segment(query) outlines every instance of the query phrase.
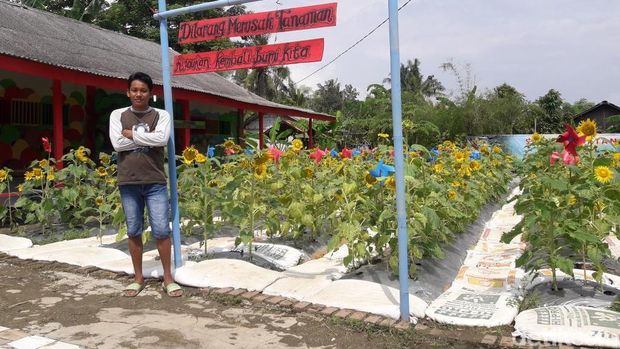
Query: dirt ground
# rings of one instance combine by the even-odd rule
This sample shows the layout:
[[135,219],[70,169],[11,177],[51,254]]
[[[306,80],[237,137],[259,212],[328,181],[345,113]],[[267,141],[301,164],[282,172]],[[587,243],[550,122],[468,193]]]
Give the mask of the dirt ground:
[[[21,260],[0,253],[0,326],[23,330],[30,335],[40,335],[89,348],[326,348],[457,348],[488,347],[474,342],[429,335],[428,331],[400,330],[339,319],[306,312],[294,312],[290,309],[254,303],[238,297],[226,297],[213,294],[206,295],[198,289],[185,288],[185,295],[179,299],[165,296],[156,280],[149,281],[147,288],[135,299],[119,296],[123,286],[131,282],[129,277],[104,271],[80,268],[66,264]],[[480,328],[457,328],[464,335],[480,336]],[[508,329],[491,329],[489,333],[505,336]]]

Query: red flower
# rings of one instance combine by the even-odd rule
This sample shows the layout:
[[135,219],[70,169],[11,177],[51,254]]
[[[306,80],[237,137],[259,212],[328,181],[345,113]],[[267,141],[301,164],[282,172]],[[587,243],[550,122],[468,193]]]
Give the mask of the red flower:
[[51,147],[51,143],[50,143],[48,138],[46,137],[42,137],[41,139],[44,151],[48,152],[46,153],[51,153],[52,149]]
[[317,163],[318,164],[321,160],[323,156],[327,153],[327,149],[324,151],[319,148],[316,148],[315,151],[309,154],[309,157],[314,159],[315,163]]
[[341,157],[344,158],[352,158],[352,150],[345,147],[341,152]]
[[582,146],[585,142],[585,136],[579,136],[573,127],[568,124],[565,125],[567,131],[558,137],[557,142],[563,143],[566,151],[567,151],[572,155],[576,157],[578,156],[576,149],[577,146]]
[[271,155],[271,157],[275,164],[279,162],[279,159],[283,153],[284,152],[274,146],[270,146],[269,148],[269,152]]

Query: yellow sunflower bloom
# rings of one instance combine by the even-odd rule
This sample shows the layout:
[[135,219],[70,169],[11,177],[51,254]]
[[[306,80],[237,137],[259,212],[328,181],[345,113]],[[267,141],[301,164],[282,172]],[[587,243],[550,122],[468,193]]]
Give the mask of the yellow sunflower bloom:
[[257,179],[261,180],[265,178],[267,174],[267,166],[264,164],[263,164],[256,166],[254,169],[254,177]]
[[480,152],[486,155],[489,155],[490,153],[488,146],[484,145],[480,147]]
[[219,184],[218,183],[216,180],[212,180],[210,181],[209,181],[207,185],[209,188],[213,188],[218,187]]
[[503,153],[502,152],[502,151],[501,147],[498,146],[494,146],[492,149],[493,152],[497,154]]
[[448,190],[447,195],[448,199],[453,200],[455,200],[457,196],[457,192],[454,190]]
[[103,167],[99,166],[96,170],[97,175],[100,177],[106,177],[108,175],[107,170]]
[[389,137],[389,134],[385,133],[378,133],[377,135],[378,137],[386,140],[389,139],[390,135]]
[[43,172],[41,168],[34,168],[32,171],[32,175],[35,179],[39,180],[42,179]]
[[226,140],[223,145],[224,145],[224,148],[230,149],[234,147],[235,146],[235,142],[234,141],[229,139],[230,140]]
[[110,155],[109,155],[105,153],[100,153],[99,155],[99,159],[102,164],[107,166],[111,163],[111,159]]
[[42,159],[43,160],[40,160],[38,165],[40,165],[38,166],[44,169],[48,167],[49,165],[49,161],[46,159]]
[[298,152],[302,149],[303,149],[304,145],[303,146],[303,141],[299,139],[294,139],[291,144],[292,148],[293,151]]
[[594,204],[594,210],[597,211],[602,211],[604,210],[606,206],[604,204],[601,200],[597,200]]
[[536,132],[532,135],[531,139],[533,143],[539,143],[542,138],[542,136],[537,132]]
[[612,154],[613,161],[613,165],[616,167],[620,167],[620,152],[619,152]]
[[614,175],[614,173],[606,166],[596,166],[594,170],[596,180],[602,183],[607,183],[613,179]]
[[474,160],[470,162],[469,166],[471,170],[476,171],[480,170],[481,166],[480,162],[478,160]]
[[192,164],[196,159],[196,158],[199,153],[197,149],[196,149],[192,146],[190,146],[183,150],[182,154],[183,160],[183,162],[188,165]]
[[576,205],[577,199],[574,194],[570,194],[567,199],[567,204],[570,206]]
[[55,174],[53,170],[54,169],[50,169],[47,173],[47,180],[50,181],[54,181],[55,179]]
[[96,205],[99,206],[103,204],[104,202],[104,198],[102,196],[98,196],[95,200]]
[[32,180],[34,179],[34,175],[33,172],[29,171],[26,171],[24,174],[25,180],[28,181]]
[[586,119],[588,120],[581,121],[578,126],[576,130],[579,133],[586,136],[586,141],[591,142],[596,135],[597,133],[597,126],[596,122],[590,119]]
[[202,163],[206,162],[207,158],[204,154],[200,153],[199,152],[196,156],[195,161],[198,163]]
[[314,174],[314,172],[313,168],[309,167],[306,167],[304,170],[306,177],[307,178],[312,178]]
[[454,152],[453,156],[455,160],[456,161],[460,163],[461,162],[465,161],[467,157],[467,155],[465,151],[457,151],[455,152]]
[[75,158],[81,162],[86,162],[90,159],[88,158],[89,152],[90,151],[86,148],[82,146],[80,146],[75,152]]
[[469,166],[464,166],[460,168],[458,172],[459,176],[463,177],[467,177],[471,176],[472,171],[471,170]]
[[458,181],[453,181],[451,184],[451,186],[457,188],[455,187],[460,187],[461,185],[462,184]]
[[17,186],[18,192],[22,193],[24,189],[24,188],[23,184],[20,184]]
[[0,169],[0,182],[3,182],[7,180],[8,178],[8,172],[6,170],[2,169],[1,171]]
[[441,173],[444,171],[444,167],[443,164],[439,163],[438,163],[433,166],[433,169],[436,174],[437,173]]
[[116,183],[116,179],[113,177],[109,177],[106,179],[106,183],[110,185],[115,185]]
[[[262,151],[264,152],[260,152],[254,161],[255,165],[261,165],[266,163],[272,159],[272,154],[266,151]],[[288,151],[287,154],[288,156]]]
[[377,179],[368,172],[367,172],[365,176],[365,181],[368,187],[372,187],[377,181]]
[[393,176],[389,176],[385,181],[385,186],[391,190],[395,190],[396,188],[396,184],[395,177]]

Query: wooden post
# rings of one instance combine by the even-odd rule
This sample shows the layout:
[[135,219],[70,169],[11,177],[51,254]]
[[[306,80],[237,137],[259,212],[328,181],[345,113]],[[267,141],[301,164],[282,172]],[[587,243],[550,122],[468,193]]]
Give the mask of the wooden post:
[[[185,122],[189,122],[191,118],[190,109],[190,104],[189,100],[180,100],[179,103],[180,101],[182,107],[183,119]],[[182,128],[182,149],[184,149],[190,146],[191,130],[186,124],[186,128]]]
[[308,149],[310,149],[314,148],[313,133],[313,119],[311,118],[309,118],[308,125]]
[[57,168],[60,169],[64,166],[60,160],[62,158],[64,149],[63,120],[63,103],[62,86],[61,81],[54,79],[52,87],[53,119],[53,156],[57,162]]
[[259,149],[263,149],[264,147],[264,112],[263,114],[262,112],[258,114],[259,130]]

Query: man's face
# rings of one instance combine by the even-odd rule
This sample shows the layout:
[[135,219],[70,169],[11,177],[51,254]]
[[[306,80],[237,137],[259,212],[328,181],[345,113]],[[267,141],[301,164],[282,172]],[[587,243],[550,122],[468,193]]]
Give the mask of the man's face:
[[151,96],[151,92],[147,84],[139,80],[133,80],[127,92],[127,95],[131,102],[133,108],[137,110],[146,110],[149,105],[149,100]]

